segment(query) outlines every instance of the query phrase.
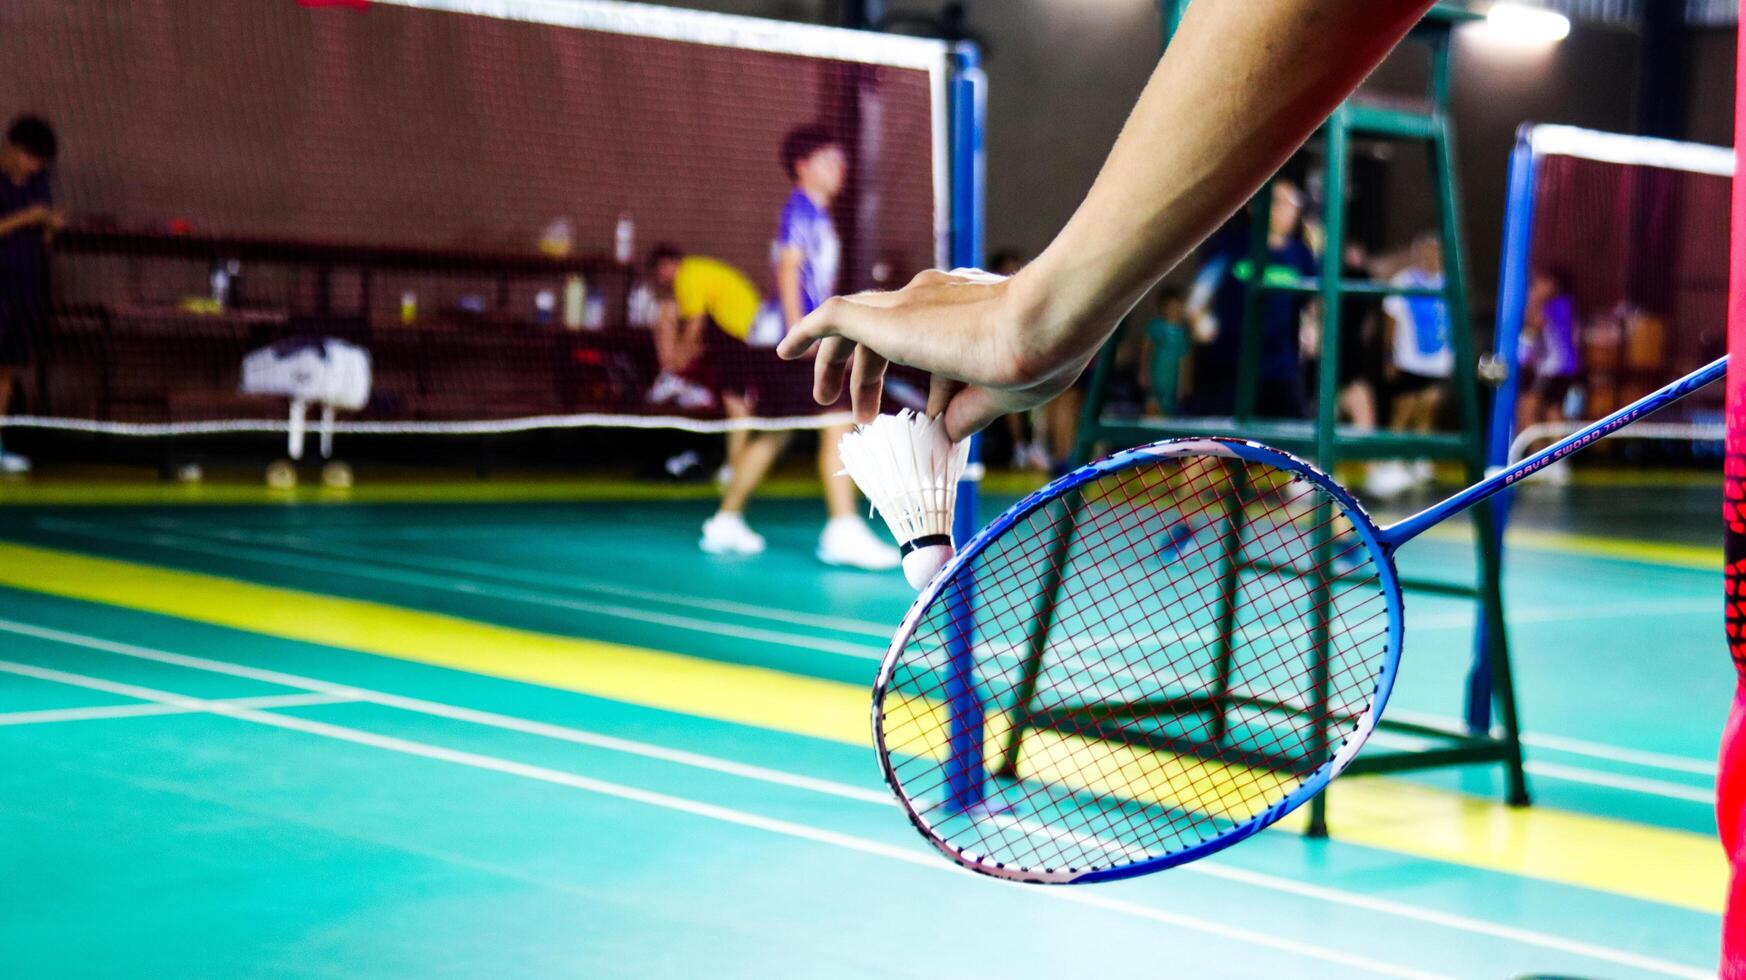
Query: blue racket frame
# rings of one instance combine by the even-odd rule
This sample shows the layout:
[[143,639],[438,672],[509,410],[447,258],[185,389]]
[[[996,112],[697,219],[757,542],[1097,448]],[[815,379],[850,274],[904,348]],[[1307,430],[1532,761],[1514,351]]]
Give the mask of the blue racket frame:
[[[1143,875],[1202,858],[1263,830],[1317,794],[1350,763],[1373,728],[1393,686],[1399,658],[1401,593],[1392,561],[1374,523],[1357,500],[1325,474],[1297,456],[1257,443],[1230,439],[1172,439],[1118,453],[1079,468],[1037,490],[1000,515],[970,541],[916,599],[888,649],[874,686],[871,723],[883,775],[915,827],[949,858],[966,867],[993,876],[1034,883],[1093,883]],[[892,768],[883,736],[883,698],[904,647],[928,610],[946,589],[954,621],[971,599],[972,587],[960,584],[960,574],[1011,527],[1051,502],[1107,475],[1164,458],[1187,455],[1216,455],[1258,463],[1299,475],[1327,493],[1346,516],[1371,553],[1378,556],[1377,569],[1389,611],[1389,633],[1384,660],[1377,677],[1377,695],[1353,732],[1326,763],[1278,803],[1221,836],[1176,853],[1112,869],[1090,871],[1019,869],[960,850],[941,838],[904,793]],[[967,679],[973,677],[973,636],[954,630],[947,645],[948,713],[949,718],[947,784],[952,811],[961,812],[981,802],[985,778],[982,763],[984,704]]]
[[[1393,556],[1398,548],[1429,528],[1506,489],[1535,472],[1725,376],[1728,360],[1725,356],[1437,504],[1385,528],[1379,527],[1354,497],[1319,469],[1294,455],[1257,443],[1232,439],[1172,439],[1117,453],[1074,470],[1024,498],[975,535],[916,599],[887,650],[873,689],[871,725],[882,773],[914,826],[948,858],[972,870],[998,877],[1036,883],[1089,883],[1137,877],[1187,863],[1224,849],[1267,828],[1326,788],[1355,759],[1385,708],[1396,678],[1403,642],[1403,599]],[[1388,637],[1372,703],[1355,728],[1322,766],[1279,802],[1218,837],[1169,855],[1114,868],[1097,870],[1015,868],[957,848],[936,834],[903,790],[895,774],[883,736],[883,700],[898,662],[919,623],[946,589],[955,590],[948,600],[954,624],[973,614],[974,578],[965,572],[991,544],[1018,523],[1050,503],[1104,476],[1154,461],[1184,455],[1216,455],[1253,462],[1294,473],[1330,495],[1372,555],[1389,613]],[[986,779],[982,753],[985,706],[974,687],[973,630],[954,629],[948,645],[948,739],[947,782],[950,808],[958,813],[980,804]]]

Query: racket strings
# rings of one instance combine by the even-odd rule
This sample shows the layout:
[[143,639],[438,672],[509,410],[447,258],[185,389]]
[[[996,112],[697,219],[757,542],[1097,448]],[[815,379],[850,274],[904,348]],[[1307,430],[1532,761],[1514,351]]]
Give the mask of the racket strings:
[[[1317,486],[1271,467],[1214,456],[1187,456],[1108,475],[1028,515],[961,570],[908,638],[881,698],[881,726],[895,784],[936,836],[954,848],[1028,868],[1105,867],[1172,853],[1218,835],[1275,804],[1320,766],[1367,709],[1388,636],[1388,610],[1372,559],[1335,501]],[[955,778],[985,767],[992,773],[977,790],[986,805],[968,810],[950,796]],[[953,687],[976,693],[972,709],[947,704]],[[968,655],[950,656],[953,634],[968,638]],[[980,730],[954,746],[953,726]],[[944,599],[956,587],[969,594],[957,607]]]
[[[1289,507],[1294,502],[1294,498],[1287,498],[1278,501],[1269,511],[1275,511]],[[1125,537],[1131,537],[1131,527],[1126,524],[1118,524],[1115,529]],[[1095,718],[1091,721],[1096,725],[1108,720],[1116,713],[1112,711],[1105,714],[1109,717],[1101,718]],[[1107,770],[1097,773],[1101,777],[1106,777],[1111,774]],[[1296,536],[1300,538],[1310,532],[1306,530]],[[1078,696],[1082,696],[1084,692],[1077,692]],[[1190,788],[1195,788],[1191,783]],[[1264,517],[1270,515],[1264,514]],[[1027,721],[1030,719],[1021,719]]]
[[[1203,796],[1210,795],[1216,799],[1219,795],[1219,774],[1217,770],[1205,769],[1201,778],[1191,780],[1179,788],[1191,791],[1199,803],[1204,803]],[[1301,494],[1297,497],[1282,499],[1261,516],[1266,517],[1279,510],[1289,510],[1290,506],[1308,494]],[[1172,775],[1168,770],[1161,770],[1148,779],[1147,789],[1154,791]],[[1205,731],[1213,722],[1209,716],[1200,725],[1186,731],[1184,735],[1211,734]],[[1105,712],[1102,718],[1094,716],[1091,723],[1095,726],[1112,719],[1118,713],[1111,704],[1111,710]],[[1328,525],[1332,521],[1324,521],[1319,524],[1308,527],[1298,533],[1293,540],[1300,539],[1320,528]],[[1116,827],[1118,831],[1131,829],[1131,822],[1134,816],[1130,810],[1127,814],[1128,827]],[[1177,661],[1169,661],[1158,670],[1167,671],[1177,665]],[[1270,689],[1266,694],[1277,696],[1277,690]],[[1226,593],[1223,597],[1227,602],[1231,597]],[[1308,773],[1290,773],[1298,777]],[[1176,796],[1185,795],[1179,790]],[[1100,772],[1100,777],[1108,774]],[[1251,601],[1255,601],[1255,597],[1250,597]],[[1265,745],[1256,747],[1265,749]]]

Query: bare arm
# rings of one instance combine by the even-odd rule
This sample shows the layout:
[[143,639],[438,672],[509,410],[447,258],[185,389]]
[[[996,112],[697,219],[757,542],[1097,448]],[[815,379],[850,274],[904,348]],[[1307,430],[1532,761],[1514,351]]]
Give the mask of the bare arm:
[[804,259],[801,249],[793,246],[786,246],[779,252],[776,273],[778,295],[784,319],[784,327],[791,329],[803,319],[803,307],[800,270]]
[[790,359],[818,344],[815,396],[828,403],[848,381],[858,417],[868,419],[875,413],[887,358],[928,370],[937,376],[930,411],[945,411],[952,436],[964,438],[1002,414],[1040,404],[1067,386],[1139,297],[1248,198],[1374,68],[1431,4],[1432,0],[1258,0],[1193,4],[1132,113],[1088,196],[1051,245],[1027,268],[1012,278],[925,272],[903,290],[831,300],[789,332],[780,349]]
[[6,235],[18,230],[36,225],[44,226],[45,230],[60,227],[57,213],[43,205],[35,205],[4,215],[0,217],[0,235]]
[[681,360],[678,370],[689,368],[703,354],[704,334],[706,323],[706,315],[700,314],[684,321],[681,326],[678,355]]
[[660,303],[659,313],[652,327],[651,333],[659,369],[664,372],[675,372],[683,370],[684,365],[679,362],[678,352],[679,338],[679,319],[676,304],[670,300]]

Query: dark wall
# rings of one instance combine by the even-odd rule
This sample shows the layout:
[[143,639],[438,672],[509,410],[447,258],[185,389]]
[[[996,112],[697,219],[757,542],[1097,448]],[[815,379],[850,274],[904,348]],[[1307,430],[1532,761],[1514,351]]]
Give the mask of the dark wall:
[[1695,141],[1720,145],[1731,145],[1734,141],[1736,34],[1733,30],[1710,29],[1692,32],[1689,39],[1686,85],[1686,137]]
[[791,183],[779,156],[784,135],[799,124],[821,122],[847,138],[859,167],[840,209],[849,254],[844,285],[868,287],[867,268],[880,259],[909,270],[933,263],[934,209],[929,81],[924,73],[387,6],[367,10],[311,9],[281,0],[7,0],[0,4],[0,111],[37,110],[56,121],[64,146],[56,172],[60,202],[78,223],[160,230],[179,218],[197,232],[527,252],[551,220],[568,218],[580,253],[609,252],[619,214],[633,217],[641,247],[661,240],[731,261],[769,289],[770,244]]
[[[1046,0],[970,0],[971,24],[990,41],[989,174],[989,243],[1034,253],[1046,244],[1087,189],[1157,58],[1160,28],[1156,0],[1104,0],[1092,5]],[[1455,111],[1475,312],[1483,318],[1493,306],[1509,155],[1517,128],[1524,122],[1556,122],[1622,132],[1634,130],[1640,81],[1636,32],[1579,23],[1562,43],[1538,48],[1501,45],[1471,27],[1457,35]],[[1697,31],[1688,72],[1690,138],[1719,143],[1731,142],[1733,31]],[[1435,214],[1422,152],[1396,146],[1389,166],[1382,223],[1384,246],[1400,245],[1433,223]],[[835,0],[692,0],[681,5],[828,22],[837,16]],[[1423,60],[1402,55],[1380,69],[1371,87],[1386,91],[1411,90],[1423,80]],[[904,9],[938,9],[940,0],[905,0]]]
[[[989,42],[989,245],[1035,253],[1050,240],[1088,188],[1158,55],[1159,22],[1155,0],[1101,0],[1093,5],[1054,0],[970,0],[971,24]],[[1456,118],[1476,311],[1484,313],[1492,303],[1509,153],[1516,129],[1524,121],[1557,122],[1621,131],[1634,128],[1639,75],[1634,32],[1579,25],[1565,42],[1539,50],[1500,46],[1472,31],[1463,33],[1457,47]],[[1690,138],[1726,143],[1732,135],[1733,32],[1711,30],[1693,36],[1687,78]],[[1422,155],[1403,147],[1394,152],[1383,218],[1385,245],[1400,245],[1434,218]],[[688,0],[673,5],[825,23],[838,18],[838,0]],[[1385,90],[1412,86],[1423,72],[1411,57],[1402,57],[1380,69],[1374,84]],[[668,182],[668,194],[691,194],[680,211],[721,207],[722,201],[679,179]],[[736,246],[753,265],[765,234],[767,199],[755,203],[758,233]],[[521,57],[524,50],[542,50],[536,31],[516,28],[517,44],[485,57]],[[683,233],[652,219],[665,205],[647,205],[651,220],[645,236]],[[902,0],[904,10],[938,10],[942,0]],[[599,220],[609,221],[620,205],[603,203]],[[592,134],[562,133],[553,137],[584,141]],[[69,6],[97,10],[96,0],[81,0]],[[29,1],[13,10],[41,9],[41,0]],[[444,59],[454,56],[431,48],[426,57]],[[400,78],[397,70],[382,69],[386,79]],[[452,152],[477,153],[463,142]],[[55,72],[64,81],[70,68],[64,65]],[[532,213],[550,213],[543,201]]]
[[[990,49],[986,64],[990,88],[988,115],[988,243],[991,248],[1016,248],[1031,256],[1047,244],[1086,193],[1159,54],[1160,31],[1156,0],[1099,0],[1094,4],[1048,0],[969,0],[971,26],[983,35]],[[681,0],[670,5],[733,13],[783,17],[817,23],[837,23],[838,0]],[[939,10],[942,0],[892,0],[889,8],[925,12]]]
[[1639,81],[1636,34],[1609,28],[1577,25],[1563,42],[1542,50],[1503,48],[1471,30],[1461,34],[1456,51],[1458,69],[1455,92],[1458,151],[1466,205],[1472,305],[1476,318],[1487,319],[1494,307],[1508,175],[1508,161],[1518,127],[1525,123],[1559,123],[1617,132],[1631,132],[1634,126]]

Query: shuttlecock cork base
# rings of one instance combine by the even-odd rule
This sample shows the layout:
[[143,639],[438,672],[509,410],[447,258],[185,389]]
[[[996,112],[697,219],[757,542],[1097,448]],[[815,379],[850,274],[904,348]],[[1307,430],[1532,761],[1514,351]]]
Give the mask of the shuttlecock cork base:
[[968,460],[968,442],[954,444],[947,435],[943,419],[931,418],[906,410],[893,415],[882,415],[869,424],[855,427],[839,443],[839,453],[847,472],[883,519],[901,546],[904,575],[913,588],[922,589],[950,560],[954,553],[951,535],[959,480]]

